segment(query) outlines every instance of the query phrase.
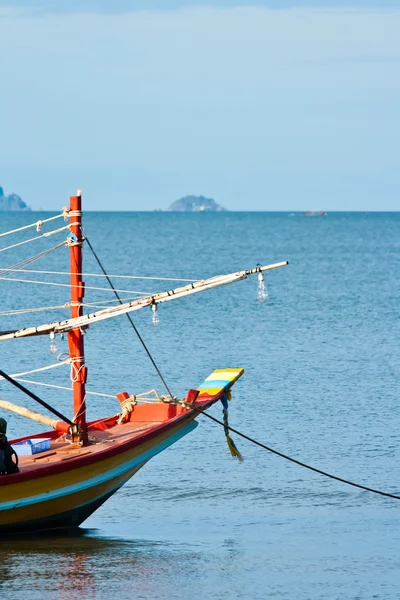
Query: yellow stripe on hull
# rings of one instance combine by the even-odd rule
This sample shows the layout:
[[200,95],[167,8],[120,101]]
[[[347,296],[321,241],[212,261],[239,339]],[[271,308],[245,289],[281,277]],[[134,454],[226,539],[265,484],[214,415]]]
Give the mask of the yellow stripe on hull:
[[125,483],[141,468],[142,464],[121,475],[106,482],[82,491],[70,494],[51,500],[33,504],[19,508],[0,512],[0,526],[33,521],[37,519],[45,519],[63,513],[70,512],[83,505],[91,503],[117,489]]
[[[195,428],[197,423],[193,421],[184,421],[155,438],[108,459],[100,460],[80,468],[73,468],[65,472],[49,476],[37,477],[28,481],[0,487],[0,531],[17,530],[24,530],[24,523],[32,530],[32,523],[41,522],[40,529],[47,528],[46,519],[51,522],[60,515],[67,514],[69,521],[84,515],[76,525],[80,523],[108,497],[127,481],[151,458]],[[81,510],[85,506],[93,506],[93,510]],[[93,460],[97,460],[94,454]]]
[[95,460],[95,454],[93,457],[94,462],[86,466],[65,471],[61,473],[46,477],[38,477],[35,479],[0,487],[0,511],[1,509],[1,503],[5,502],[52,492],[59,489],[75,484],[86,481],[97,476],[102,473],[109,471],[127,462],[136,456],[140,455],[171,436],[178,429],[176,428],[142,444],[138,447],[104,460]]

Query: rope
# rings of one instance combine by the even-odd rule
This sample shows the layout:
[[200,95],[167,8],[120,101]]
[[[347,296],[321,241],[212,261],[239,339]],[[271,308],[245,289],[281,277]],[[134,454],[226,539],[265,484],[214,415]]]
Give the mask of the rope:
[[[173,396],[162,374],[145,343],[133,321],[130,315],[126,313],[128,319],[137,336],[149,358],[168,393],[172,398]],[[99,258],[93,248],[87,236],[81,231],[96,261],[101,269],[120,304],[124,304],[118,294],[118,290],[115,289],[112,282],[110,278],[106,272]]]
[[4,248],[0,248],[0,252],[2,252],[31,242],[35,241],[44,237],[48,237],[52,235],[56,234],[67,229],[69,229],[69,225],[68,225],[61,228],[48,232],[45,233],[39,236],[36,236],[27,240],[24,240],[18,243],[9,246]]
[[[108,275],[113,278],[128,279],[138,279],[151,280],[166,281],[189,282],[193,282],[200,281],[197,279],[169,278],[159,277],[141,276],[127,275]],[[54,271],[36,270],[22,269],[19,271],[24,272],[42,274],[63,275],[70,276],[70,272],[60,272]],[[77,274],[83,277],[106,277],[106,275],[98,273],[99,274],[87,273],[79,273]]]
[[76,422],[85,412],[84,408],[86,401],[86,391],[85,394],[81,403],[76,413],[73,418],[73,421]]
[[[14,378],[31,374],[48,370],[62,366],[69,364],[71,362],[69,358],[67,360],[61,361],[44,367],[38,368],[32,370],[10,375]],[[0,380],[4,378],[0,377]]]
[[39,220],[36,222],[16,229],[5,232],[0,234],[0,237],[6,236],[15,233],[25,230],[29,228],[36,227],[37,231],[40,231],[43,224],[63,217],[65,218],[65,210],[64,212],[56,216],[48,218],[49,219]]
[[[104,305],[111,305],[115,303],[118,303],[119,301],[115,299],[108,299],[106,300],[101,300],[92,302],[82,303],[81,302],[81,306],[88,307],[93,307],[104,308]],[[126,302],[135,300],[139,297],[137,296],[134,296],[130,297],[124,297],[124,301]]]
[[[30,380],[22,379],[18,374],[12,376],[18,381],[35,385],[57,389],[70,392],[73,391],[73,388],[69,387],[52,384]],[[144,392],[140,394],[136,395],[137,403],[147,403],[151,402],[156,403],[161,401],[154,389],[148,392]],[[86,391],[86,394],[89,395],[98,396],[108,398],[115,400],[116,396],[115,395],[91,391]],[[156,393],[156,397],[151,397],[147,396],[152,392]],[[28,374],[34,372],[34,371],[25,373]],[[23,373],[19,375],[26,375]],[[108,417],[105,419],[103,420],[108,420]],[[59,366],[58,364],[53,366]],[[39,371],[40,369],[36,370]]]
[[75,428],[76,426],[73,422],[46,402],[42,400],[32,392],[26,388],[4,372],[4,371],[0,370],[0,375],[10,383],[40,404],[45,408],[51,412],[63,421],[67,423],[72,427]]
[[20,314],[41,312],[53,310],[66,309],[70,307],[70,303],[64,303],[66,304],[56,306],[42,307],[33,308],[25,309],[20,309],[0,312],[0,316],[8,316]]
[[[81,287],[78,285],[73,285],[54,282],[49,282],[33,280],[7,277],[0,277],[0,280],[6,280],[8,281],[23,282],[44,285],[48,285],[62,287],[69,287],[67,288],[76,287]],[[114,290],[121,293],[126,293],[135,294],[138,296],[147,296],[151,293],[146,292],[131,290]],[[86,289],[101,291],[108,291],[106,292],[115,291],[108,288],[93,287],[91,286],[85,286],[85,290]]]
[[[71,303],[67,302],[62,305],[51,306],[45,307],[39,307],[23,309],[19,309],[0,312],[0,317],[5,316],[10,316],[20,314],[41,312],[54,310],[67,309],[71,307]],[[80,306],[96,308],[104,308],[104,304],[110,304],[116,302],[116,300],[109,299],[107,300],[88,303],[79,303]],[[125,301],[130,300],[134,300],[138,297],[131,297],[127,298],[124,298]]]
[[[76,383],[82,370],[85,369],[84,357],[74,357],[73,361],[71,363],[71,381],[72,383]],[[81,362],[80,366],[78,367],[74,366],[76,365],[74,364],[80,362]]]
[[243,462],[243,458],[241,454],[237,448],[235,443],[229,434],[228,411],[228,403],[231,399],[231,391],[229,391],[221,398],[221,402],[223,406],[223,418],[224,430],[228,447],[230,451],[232,457],[237,457],[240,462]]
[[[16,380],[25,383],[47,387],[61,390],[66,391],[73,391],[73,388],[69,387],[46,383],[23,379],[19,377],[15,377]],[[109,398],[111,398],[115,400],[116,396],[114,395],[102,393],[91,391],[86,391],[86,394]]]
[[[33,263],[43,258],[52,252],[66,245],[68,242],[64,241],[58,244],[51,248],[32,256],[25,259],[15,264],[8,268],[0,269],[0,275],[4,275],[8,272],[18,271],[18,268],[25,265]],[[6,279],[6,277],[3,278]]]
[[203,415],[210,419],[229,431],[230,431],[252,443],[282,458],[314,472],[336,481],[376,494],[394,499],[400,500],[400,496],[363,485],[329,473],[293,458],[264,444],[217,419],[208,413],[186,402],[181,402],[186,408],[190,408],[198,413]]

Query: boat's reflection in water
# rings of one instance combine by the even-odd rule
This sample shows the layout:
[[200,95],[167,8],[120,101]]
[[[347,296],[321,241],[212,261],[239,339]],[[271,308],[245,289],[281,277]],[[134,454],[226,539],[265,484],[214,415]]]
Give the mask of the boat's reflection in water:
[[170,571],[171,578],[177,565],[174,552],[166,551],[164,543],[117,539],[100,537],[96,530],[76,529],[65,534],[18,537],[3,539],[0,544],[0,593],[16,600],[27,598],[34,600],[48,598],[89,600],[103,598],[124,598],[138,596],[152,597],[159,589],[158,574],[163,573],[164,581]]

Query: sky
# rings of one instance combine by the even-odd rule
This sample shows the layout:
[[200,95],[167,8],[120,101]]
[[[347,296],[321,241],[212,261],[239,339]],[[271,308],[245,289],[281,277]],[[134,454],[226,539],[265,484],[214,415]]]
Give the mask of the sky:
[[191,193],[211,197],[230,210],[400,210],[400,2],[312,0],[253,1],[213,0],[200,5],[184,0],[115,0],[112,4],[107,0],[13,0],[12,4],[0,0],[0,184],[6,193],[18,193],[33,209],[58,210],[78,188],[82,190],[86,210],[143,210],[166,209],[175,199]]

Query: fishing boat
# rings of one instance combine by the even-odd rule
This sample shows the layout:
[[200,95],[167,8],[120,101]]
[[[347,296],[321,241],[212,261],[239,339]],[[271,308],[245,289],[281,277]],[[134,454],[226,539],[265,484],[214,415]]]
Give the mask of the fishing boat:
[[[66,334],[68,339],[68,355],[66,360],[70,366],[73,408],[71,418],[64,415],[55,407],[47,403],[19,381],[17,375],[11,376],[0,369],[2,380],[2,396],[17,388],[52,413],[51,417],[5,400],[0,400],[0,415],[4,417],[6,409],[45,425],[47,429],[43,432],[7,441],[6,422],[0,418],[0,455],[3,465],[0,477],[0,534],[8,535],[78,527],[152,458],[182,438],[197,426],[196,417],[218,401],[223,403],[226,427],[228,401],[232,385],[243,375],[243,368],[218,368],[196,388],[189,389],[185,398],[174,397],[159,372],[167,391],[163,396],[154,390],[135,395],[128,391],[121,391],[121,383],[115,382],[115,407],[110,410],[110,415],[91,421],[86,420],[86,388],[88,372],[85,362],[84,333],[87,328],[105,320],[126,314],[134,328],[131,312],[150,306],[155,319],[158,304],[245,279],[252,274],[258,274],[260,292],[263,287],[263,272],[288,264],[282,262],[201,280],[164,292],[145,296],[125,303],[116,292],[118,305],[83,314],[85,289],[82,265],[82,246],[87,243],[95,255],[104,275],[108,277],[82,227],[81,193],[70,197],[70,208],[65,208],[63,214],[68,221],[68,237],[64,243],[70,250],[70,272],[71,316],[67,319],[30,327],[0,331],[0,341],[5,342],[33,336],[47,335],[53,343],[55,336]],[[232,456],[240,456],[225,426],[225,433]]]
[[313,210],[302,213],[302,216],[313,217],[326,217],[328,212],[315,209],[313,209]]

